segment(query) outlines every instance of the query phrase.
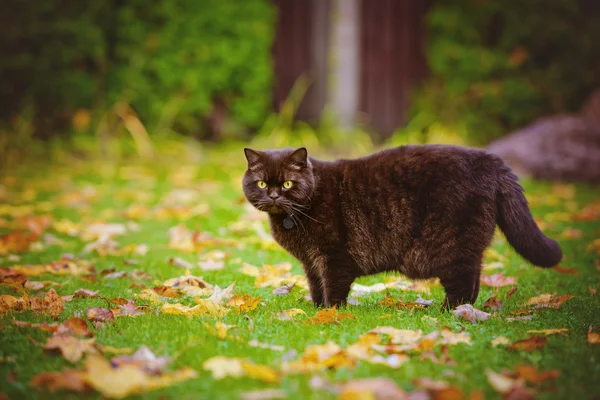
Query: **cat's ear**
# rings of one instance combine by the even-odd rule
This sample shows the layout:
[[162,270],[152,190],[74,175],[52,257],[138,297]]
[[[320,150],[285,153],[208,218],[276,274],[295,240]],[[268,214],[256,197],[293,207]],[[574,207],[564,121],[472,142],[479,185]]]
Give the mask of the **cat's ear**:
[[250,168],[259,164],[261,160],[261,153],[257,151],[253,150],[249,148],[244,148],[244,152],[248,163],[248,167]]
[[307,151],[305,147],[301,147],[293,152],[289,157],[289,161],[294,165],[301,167],[303,167],[307,165],[307,158],[308,156]]

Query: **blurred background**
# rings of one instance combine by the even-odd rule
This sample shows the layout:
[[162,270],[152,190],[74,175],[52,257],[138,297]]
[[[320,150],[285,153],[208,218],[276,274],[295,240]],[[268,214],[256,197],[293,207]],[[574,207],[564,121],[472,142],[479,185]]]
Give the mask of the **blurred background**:
[[[0,23],[0,146],[5,162],[15,162],[27,151],[65,145],[108,152],[124,146],[141,155],[151,155],[163,140],[233,143],[254,141],[268,147],[301,144],[326,147],[351,146],[363,148],[408,143],[451,143],[481,146],[535,122],[542,117],[587,115],[600,120],[600,101],[587,100],[600,85],[600,2],[593,0],[231,0],[89,0],[85,2],[58,0],[4,0]],[[598,131],[586,122],[583,130]]]

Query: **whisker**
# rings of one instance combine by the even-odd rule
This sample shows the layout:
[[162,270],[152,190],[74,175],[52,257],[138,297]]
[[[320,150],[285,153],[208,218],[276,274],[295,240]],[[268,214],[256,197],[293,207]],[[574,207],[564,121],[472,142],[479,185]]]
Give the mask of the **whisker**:
[[318,223],[322,224],[324,223],[308,215],[299,209],[294,208],[293,204],[291,207],[293,211],[299,212],[301,214],[314,221]]

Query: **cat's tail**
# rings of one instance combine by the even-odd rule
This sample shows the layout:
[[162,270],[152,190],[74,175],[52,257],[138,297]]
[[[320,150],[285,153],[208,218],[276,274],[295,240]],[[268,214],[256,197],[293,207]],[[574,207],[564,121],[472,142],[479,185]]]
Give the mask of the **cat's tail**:
[[499,186],[496,199],[497,205],[497,223],[511,245],[522,257],[539,267],[552,267],[558,264],[562,258],[562,251],[557,242],[547,237],[541,232],[533,218],[529,209],[527,200],[523,194],[523,189],[517,182],[518,178],[509,168],[503,165],[499,178]]

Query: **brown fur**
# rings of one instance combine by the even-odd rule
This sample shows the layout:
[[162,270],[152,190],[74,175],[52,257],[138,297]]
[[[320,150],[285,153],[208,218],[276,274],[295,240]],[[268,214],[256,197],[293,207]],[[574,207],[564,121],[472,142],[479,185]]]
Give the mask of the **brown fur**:
[[[428,146],[405,146],[386,150],[358,159],[327,162],[309,158],[305,148],[258,151],[245,149],[248,167],[243,179],[244,192],[250,203],[260,210],[268,212],[272,233],[276,241],[301,262],[308,279],[312,299],[316,305],[332,306],[345,303],[352,283],[356,277],[386,271],[399,271],[411,279],[439,278],[446,291],[445,306],[454,307],[465,302],[474,303],[478,295],[482,256],[492,239],[496,223],[502,229],[511,245],[525,258],[538,266],[549,267],[556,265],[562,257],[560,246],[540,232],[531,215],[517,178],[500,158],[482,150],[432,145]],[[284,227],[285,218],[290,218],[295,222],[291,230]],[[256,185],[259,180],[267,181],[268,187],[262,190]],[[294,181],[291,189],[285,189],[282,185],[285,180]]]

